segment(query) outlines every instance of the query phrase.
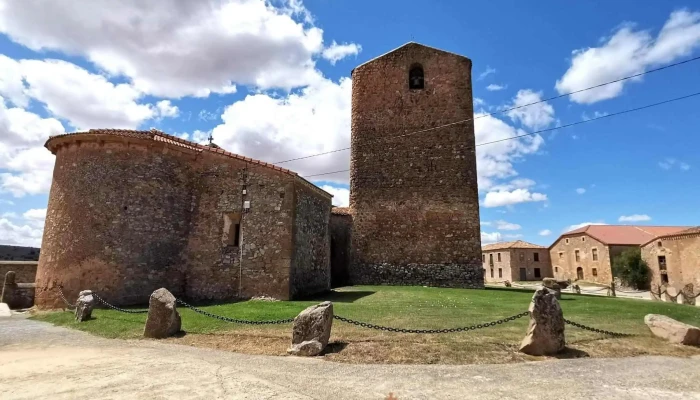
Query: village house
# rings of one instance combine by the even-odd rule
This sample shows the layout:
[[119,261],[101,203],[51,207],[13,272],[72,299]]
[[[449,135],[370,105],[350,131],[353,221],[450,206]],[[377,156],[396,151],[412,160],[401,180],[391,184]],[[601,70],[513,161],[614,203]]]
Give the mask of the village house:
[[550,256],[546,247],[519,240],[517,241],[496,243],[482,246],[482,261],[484,272],[485,282],[501,282],[505,280],[512,281],[523,281],[542,280],[543,277],[552,277]]
[[691,284],[690,291],[697,292],[700,288],[700,226],[655,237],[642,245],[642,257],[646,262],[652,273],[651,283],[661,286],[671,286],[680,290]]
[[549,252],[552,263],[554,278],[561,280],[577,280],[594,282],[604,284],[609,284],[613,281],[612,268],[612,260],[624,251],[631,248],[637,248],[658,236],[672,234],[686,229],[689,227],[672,226],[594,225],[588,225],[562,234],[549,248]]

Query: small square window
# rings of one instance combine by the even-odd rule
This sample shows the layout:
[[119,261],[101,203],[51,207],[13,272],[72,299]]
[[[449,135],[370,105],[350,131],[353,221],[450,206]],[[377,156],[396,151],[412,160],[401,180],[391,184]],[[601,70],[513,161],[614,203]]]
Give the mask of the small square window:
[[595,277],[597,277],[597,268],[593,268],[592,271],[592,275]]
[[555,266],[555,272],[558,272],[558,268],[559,267]]
[[660,241],[658,241],[657,244],[658,247],[663,247],[662,244],[662,242]]
[[559,254],[559,259],[562,259],[564,254],[563,252],[561,252],[557,253]]
[[533,257],[533,258],[535,262],[539,262],[539,254],[538,252],[534,252]]
[[534,276],[537,278],[541,277],[540,268],[534,268]]
[[585,237],[580,238],[582,239],[582,242],[585,242]]
[[569,238],[566,238],[565,241],[566,244],[569,244]]

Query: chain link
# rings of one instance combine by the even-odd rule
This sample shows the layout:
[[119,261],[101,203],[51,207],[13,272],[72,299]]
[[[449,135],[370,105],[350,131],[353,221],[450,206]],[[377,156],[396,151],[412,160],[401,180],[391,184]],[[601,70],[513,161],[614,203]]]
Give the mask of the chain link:
[[633,334],[619,333],[586,326],[566,319],[564,319],[565,323],[582,329],[611,336],[616,337],[627,337],[634,336]]
[[58,288],[59,294],[64,303],[66,304],[68,308],[74,308],[77,306],[74,304],[72,304],[67,300],[62,291],[62,287],[60,286],[58,286]]
[[293,322],[294,318],[285,319],[277,320],[261,320],[257,321],[253,320],[244,320],[231,318],[210,313],[206,311],[199,308],[193,306],[179,299],[176,299],[177,302],[182,305],[197,313],[216,319],[227,322],[233,323],[254,325],[277,324],[284,324]]
[[92,294],[99,302],[112,309],[120,312],[134,314],[139,314],[148,313],[148,310],[133,310],[123,309],[113,305],[107,302],[95,293],[93,291]]
[[391,332],[425,334],[433,334],[452,333],[468,331],[494,326],[518,319],[529,315],[529,311],[525,311],[525,312],[495,321],[465,327],[441,329],[407,329],[382,326],[346,318],[338,315],[334,315],[334,318],[344,322],[366,328]]

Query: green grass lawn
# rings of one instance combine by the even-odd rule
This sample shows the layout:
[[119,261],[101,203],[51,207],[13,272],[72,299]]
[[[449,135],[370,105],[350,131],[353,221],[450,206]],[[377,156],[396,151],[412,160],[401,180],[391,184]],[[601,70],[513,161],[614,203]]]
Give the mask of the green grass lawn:
[[[477,290],[413,287],[358,286],[338,289],[329,294],[312,300],[283,302],[251,301],[201,307],[209,312],[240,319],[262,320],[292,318],[307,306],[323,300],[333,300],[335,314],[380,325],[407,328],[452,328],[489,322],[526,311],[533,293],[525,290],[498,288]],[[475,331],[437,335],[399,334],[365,329],[334,320],[331,351],[326,357],[334,360],[353,362],[388,362],[455,363],[508,362],[536,359],[517,352],[517,348],[525,333],[529,318],[525,317],[515,321]],[[668,344],[652,336],[642,319],[649,313],[663,314],[687,323],[698,325],[700,321],[700,308],[660,302],[570,294],[563,294],[561,302],[565,318],[597,328],[638,335],[630,339],[608,338],[570,326],[566,327],[567,343],[573,350],[562,355],[568,357],[591,356],[618,356],[644,354],[700,355],[700,349]],[[291,336],[291,325],[247,326],[218,321],[179,306],[185,336],[168,340],[188,344],[261,354],[284,354]],[[72,314],[67,312],[40,313],[33,318],[111,338],[141,338],[146,314],[126,314],[111,310],[99,309],[93,311],[93,319],[82,323],[74,322]]]

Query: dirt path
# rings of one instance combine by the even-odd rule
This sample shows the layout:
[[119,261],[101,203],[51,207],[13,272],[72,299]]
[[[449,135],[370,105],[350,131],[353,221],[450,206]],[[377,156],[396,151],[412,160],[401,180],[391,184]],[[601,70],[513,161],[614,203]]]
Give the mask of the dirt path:
[[38,322],[14,318],[0,318],[0,399],[13,399],[224,399],[386,399],[390,392],[397,400],[416,399],[598,398],[615,399],[700,399],[700,358],[684,359],[665,357],[645,357],[622,359],[592,359],[562,360],[504,365],[443,366],[437,365],[371,365],[341,364],[306,358],[254,356],[142,340],[136,341],[108,340]]

